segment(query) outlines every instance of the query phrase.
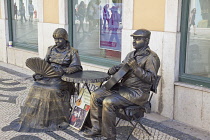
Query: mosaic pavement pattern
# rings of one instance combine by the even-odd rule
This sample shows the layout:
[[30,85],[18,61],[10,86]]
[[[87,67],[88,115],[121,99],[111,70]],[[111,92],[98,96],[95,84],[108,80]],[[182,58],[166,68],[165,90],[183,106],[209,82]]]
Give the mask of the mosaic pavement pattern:
[[[82,131],[78,132],[78,131],[70,127],[67,129],[62,131],[58,131],[43,133],[30,133],[16,132],[10,129],[10,123],[18,118],[20,112],[20,108],[23,104],[29,90],[29,89],[33,82],[32,78],[29,76],[0,66],[0,124],[0,140],[58,140],[87,140],[93,138],[86,138],[82,136]],[[180,140],[178,139],[185,140],[198,140],[198,139],[189,135],[163,125],[160,123],[150,120],[143,118],[142,123],[146,128],[152,135],[150,136],[139,126],[134,130],[129,140]],[[117,140],[123,140],[127,139],[128,134],[132,127],[128,122],[124,121],[120,121],[120,122],[117,128]],[[101,140],[106,139],[103,137],[98,137],[93,140]]]

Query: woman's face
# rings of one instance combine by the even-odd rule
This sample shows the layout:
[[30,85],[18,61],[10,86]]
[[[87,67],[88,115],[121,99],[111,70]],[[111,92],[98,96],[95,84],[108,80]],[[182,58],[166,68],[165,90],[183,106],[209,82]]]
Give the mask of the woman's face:
[[66,41],[66,40],[62,38],[54,38],[55,43],[57,47],[62,48],[64,45],[65,47]]

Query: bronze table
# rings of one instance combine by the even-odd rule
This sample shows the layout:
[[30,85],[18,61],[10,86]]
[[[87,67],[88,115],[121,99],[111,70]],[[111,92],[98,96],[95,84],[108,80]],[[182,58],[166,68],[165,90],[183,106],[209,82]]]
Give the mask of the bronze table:
[[[62,76],[62,80],[68,82],[72,82],[77,83],[77,91],[79,96],[79,93],[80,83],[83,83],[85,87],[86,86],[89,93],[91,94],[90,87],[89,89],[88,83],[97,83],[101,82],[101,84],[105,81],[107,81],[110,77],[107,73],[98,71],[91,71],[87,70],[89,71],[82,71],[71,74],[66,74]],[[91,124],[89,112],[86,119],[86,125],[87,127],[91,127]],[[75,102],[76,101],[73,101],[73,105]]]
[[82,83],[86,86],[90,94],[91,94],[90,90],[88,86],[88,83],[96,83],[100,82],[103,83],[103,82],[108,80],[110,77],[107,73],[98,71],[94,71],[86,70],[87,71],[82,71],[71,74],[65,74],[62,76],[62,80],[67,82],[71,82],[78,83],[78,90],[79,88],[79,84]]

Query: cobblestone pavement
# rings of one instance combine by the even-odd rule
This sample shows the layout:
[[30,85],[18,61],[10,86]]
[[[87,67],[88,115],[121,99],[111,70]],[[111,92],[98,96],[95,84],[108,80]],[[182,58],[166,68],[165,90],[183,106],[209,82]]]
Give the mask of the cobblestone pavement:
[[[70,127],[67,129],[62,131],[58,131],[43,133],[28,133],[18,132],[11,130],[10,125],[13,121],[17,119],[20,112],[20,107],[23,105],[25,97],[26,97],[29,89],[33,82],[31,76],[20,72],[15,71],[10,68],[5,67],[0,64],[0,119],[0,140],[55,140],[53,139],[60,140],[86,140],[91,138],[86,138],[82,136],[82,131],[78,132],[78,131]],[[152,135],[150,136],[139,126],[135,129],[130,138],[130,140],[180,140],[178,139],[185,140],[200,140],[196,137],[163,124],[164,123],[154,121],[146,118],[142,118],[142,123],[148,130]],[[121,121],[117,129],[117,140],[125,140],[127,137],[129,132],[132,127],[125,121]],[[103,140],[103,137],[98,137],[94,140]],[[208,139],[208,135],[201,139]]]

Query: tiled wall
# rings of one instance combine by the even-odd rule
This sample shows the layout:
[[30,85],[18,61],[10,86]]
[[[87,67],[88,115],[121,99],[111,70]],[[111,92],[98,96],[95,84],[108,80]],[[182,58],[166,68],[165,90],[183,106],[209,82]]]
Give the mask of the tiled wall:
[[195,127],[206,130],[210,132],[210,118],[209,120],[210,112],[210,101],[209,103],[210,97],[210,89],[199,87],[193,85],[183,84],[178,83],[175,87],[175,104],[174,119],[184,123],[192,126]]
[[12,48],[7,47],[8,61],[9,65],[10,64],[16,65],[20,67],[27,68],[25,64],[26,60],[27,59],[31,57],[38,57],[38,53],[33,52],[20,49]]

